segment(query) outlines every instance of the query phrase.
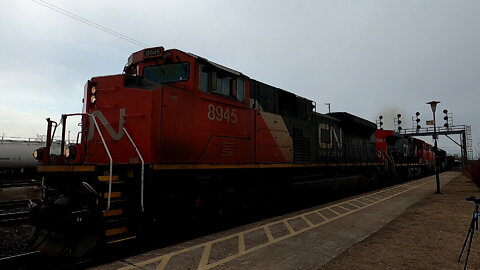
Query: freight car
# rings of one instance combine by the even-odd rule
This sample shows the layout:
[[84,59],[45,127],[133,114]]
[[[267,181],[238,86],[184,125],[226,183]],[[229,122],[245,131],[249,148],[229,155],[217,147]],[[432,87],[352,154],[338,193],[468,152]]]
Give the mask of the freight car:
[[0,178],[11,177],[15,177],[21,174],[27,173],[36,170],[36,162],[31,156],[33,151],[38,148],[44,145],[44,143],[39,141],[24,140],[12,139],[8,139],[0,138]]
[[[40,147],[44,146],[45,142],[35,139],[5,138],[0,138],[0,179],[10,180],[20,178],[25,179],[36,176],[37,162],[36,160],[32,158],[32,152]],[[59,151],[60,145],[59,143],[52,143],[52,149]]]
[[[166,224],[170,220],[193,216],[212,210],[227,214],[230,209],[258,206],[260,202],[283,202],[292,190],[319,188],[341,188],[380,178],[385,174],[406,173],[411,166],[422,168],[425,164],[392,156],[399,140],[393,139],[380,150],[378,140],[390,140],[394,133],[380,137],[375,124],[346,112],[322,114],[316,112],[315,102],[250,78],[241,73],[190,53],[156,47],[135,52],[130,56],[122,74],[92,78],[85,85],[82,113],[63,115],[59,124],[47,119],[47,145],[36,150],[34,155],[39,162],[38,171],[44,175],[43,203],[32,209],[32,224],[35,228],[35,246],[49,254],[79,256],[102,243],[111,243],[130,239]],[[66,145],[65,137],[67,120],[72,116],[81,116],[81,132],[78,143]],[[56,127],[61,127],[61,148],[63,153],[53,154],[51,147]]]

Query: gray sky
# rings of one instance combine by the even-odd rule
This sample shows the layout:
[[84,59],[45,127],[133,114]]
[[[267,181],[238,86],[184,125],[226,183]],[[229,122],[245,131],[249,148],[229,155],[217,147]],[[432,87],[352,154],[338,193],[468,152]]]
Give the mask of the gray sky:
[[[331,102],[332,111],[346,111],[374,122],[381,113],[385,118],[386,127],[391,129],[394,115],[402,112],[405,129],[412,127],[411,118],[419,110],[423,124],[432,117],[430,107],[424,103],[433,100],[441,101],[437,114],[438,122],[443,124],[441,111],[445,108],[454,113],[454,123],[472,125],[474,147],[480,140],[479,108],[480,88],[480,30],[480,1],[451,1],[435,0],[413,1],[319,1],[227,1],[140,1],[86,0],[82,1],[48,0],[48,2],[148,45],[176,48],[196,54],[239,71],[251,77],[316,101],[320,112],[327,112],[326,102]],[[30,0],[11,1],[0,0],[0,60],[0,135],[30,137],[45,133],[47,116],[59,120],[61,113],[81,112],[84,83],[92,77],[120,73],[130,54],[142,48],[56,12]],[[446,138],[440,137],[440,146],[452,153],[459,149]]]

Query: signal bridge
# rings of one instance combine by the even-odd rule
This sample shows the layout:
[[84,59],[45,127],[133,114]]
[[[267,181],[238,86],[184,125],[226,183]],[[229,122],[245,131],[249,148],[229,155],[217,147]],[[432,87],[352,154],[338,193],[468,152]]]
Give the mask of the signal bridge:
[[[461,148],[462,159],[464,164],[467,164],[468,160],[473,160],[472,136],[471,135],[471,127],[467,125],[452,125],[447,127],[437,127],[436,130],[437,138],[439,134],[440,135],[444,135],[451,140]],[[426,128],[421,128],[401,129],[397,132],[400,134],[414,136],[433,136],[435,133],[433,127],[428,127]],[[460,134],[460,144],[449,136],[455,134]]]

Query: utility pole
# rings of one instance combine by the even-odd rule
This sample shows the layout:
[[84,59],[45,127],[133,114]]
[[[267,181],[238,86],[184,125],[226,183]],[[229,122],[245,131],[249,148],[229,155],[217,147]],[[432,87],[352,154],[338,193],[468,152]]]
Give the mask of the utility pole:
[[332,112],[331,111],[331,103],[326,103],[324,104],[328,106],[328,113]]

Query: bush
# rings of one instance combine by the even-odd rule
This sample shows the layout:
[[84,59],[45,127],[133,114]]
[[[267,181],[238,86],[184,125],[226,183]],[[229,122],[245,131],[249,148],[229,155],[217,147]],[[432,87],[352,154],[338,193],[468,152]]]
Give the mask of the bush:
[[480,188],[480,161],[474,161],[470,163],[468,169],[468,173],[473,182]]

